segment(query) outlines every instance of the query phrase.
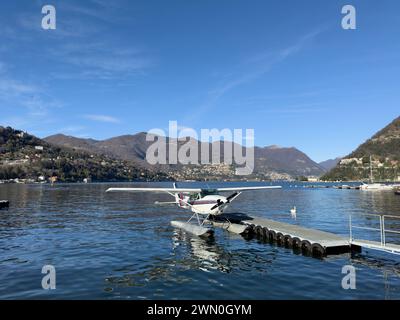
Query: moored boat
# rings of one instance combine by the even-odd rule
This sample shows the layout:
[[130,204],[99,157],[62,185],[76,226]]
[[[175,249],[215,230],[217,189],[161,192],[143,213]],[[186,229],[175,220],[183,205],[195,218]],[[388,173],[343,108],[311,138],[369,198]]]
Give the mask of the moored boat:
[[360,185],[360,190],[393,190],[393,186],[392,185],[388,185],[379,183],[371,183],[365,184]]
[[395,186],[394,185],[390,185],[379,183],[374,183],[373,175],[372,162],[372,158],[370,155],[370,172],[369,183],[362,183],[359,187],[360,190],[393,190]]

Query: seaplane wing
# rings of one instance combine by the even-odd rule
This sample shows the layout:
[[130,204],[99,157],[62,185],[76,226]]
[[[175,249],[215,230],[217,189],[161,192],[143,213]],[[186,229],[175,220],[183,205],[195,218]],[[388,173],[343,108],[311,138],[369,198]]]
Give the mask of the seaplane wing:
[[248,187],[230,188],[220,188],[214,189],[218,192],[235,192],[252,191],[256,190],[273,189],[280,189],[283,187],[279,186],[261,186],[259,187]]
[[110,188],[105,192],[142,192],[161,193],[199,193],[203,190],[199,188]]
[[139,192],[162,193],[174,193],[172,194],[181,193],[194,194],[203,192],[204,191],[212,191],[216,193],[219,192],[238,192],[249,191],[269,189],[280,189],[282,186],[261,186],[259,187],[249,187],[227,188],[110,188],[105,192]]

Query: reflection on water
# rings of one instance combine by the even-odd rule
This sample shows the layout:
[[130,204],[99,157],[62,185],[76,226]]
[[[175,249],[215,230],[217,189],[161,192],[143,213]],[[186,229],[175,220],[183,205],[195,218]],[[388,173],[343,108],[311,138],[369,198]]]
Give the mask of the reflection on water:
[[400,262],[395,262],[384,257],[380,257],[379,261],[376,257],[373,257],[361,254],[356,254],[352,256],[351,263],[356,266],[365,266],[370,269],[376,270],[377,272],[381,273],[384,285],[384,299],[387,300],[394,299],[398,299],[399,289],[397,285],[392,285],[392,283],[397,281],[400,277]]
[[[368,250],[360,254],[332,256],[321,260],[309,258],[285,248],[272,246],[256,239],[247,240],[218,229],[213,239],[206,240],[189,235],[170,226],[170,220],[186,219],[188,214],[174,207],[153,207],[154,200],[169,201],[169,197],[134,194],[105,194],[108,184],[90,184],[86,185],[0,185],[0,198],[10,200],[11,208],[0,213],[0,298],[7,299],[21,298],[82,299],[283,299],[400,299],[400,272],[399,257]],[[237,202],[232,203],[229,211],[271,218],[341,234],[348,235],[348,217],[351,212],[357,223],[372,227],[379,226],[377,220],[361,215],[367,213],[400,216],[400,198],[389,192],[366,192],[351,190],[292,188],[285,184],[283,189],[272,192],[244,193]],[[41,288],[41,269],[44,264],[53,264],[57,270],[57,290],[45,293]],[[357,291],[341,290],[342,266],[353,264],[357,270]],[[388,228],[400,231],[400,221],[387,221]],[[359,235],[364,238],[373,237],[366,230],[359,230]],[[296,205],[298,218],[293,221],[290,211]],[[394,235],[390,239],[396,242],[400,239]],[[161,182],[155,186],[167,186]]]
[[197,268],[203,271],[217,270],[224,272],[229,273],[230,267],[231,255],[227,252],[225,252],[223,248],[217,245],[214,238],[203,239],[198,237],[192,237],[188,234],[177,229],[173,234],[173,244],[174,252],[178,254],[179,248],[183,245],[188,246],[190,254],[187,258],[190,258],[190,264],[196,265]]
[[[107,277],[105,280],[107,284],[104,291],[111,292],[122,287],[143,287],[150,282],[157,281],[163,282],[165,286],[170,282],[177,284],[192,283],[190,270],[196,270],[206,273],[216,272],[229,274],[233,271],[238,272],[252,272],[266,268],[273,262],[275,254],[274,252],[266,256],[257,254],[257,251],[248,251],[238,250],[235,252],[230,252],[226,250],[213,239],[204,239],[192,236],[180,230],[174,230],[172,233],[172,249],[170,257],[162,257],[153,258],[155,264],[145,266],[143,270],[135,270],[134,266],[126,267],[113,270],[113,273],[120,274],[119,276]],[[163,292],[160,288],[154,297],[166,298]],[[217,283],[217,281],[208,278],[206,282]],[[187,270],[189,274],[185,275]],[[176,273],[180,273],[179,277]]]

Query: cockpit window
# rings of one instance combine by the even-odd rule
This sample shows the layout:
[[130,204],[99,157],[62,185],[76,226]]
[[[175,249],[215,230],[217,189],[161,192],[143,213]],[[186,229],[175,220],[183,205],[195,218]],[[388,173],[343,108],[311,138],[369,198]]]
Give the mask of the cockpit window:
[[192,200],[197,200],[201,197],[200,196],[197,192],[196,194],[191,194],[189,199]]
[[217,190],[215,189],[202,189],[201,194],[202,197],[209,195],[213,195],[217,194]]

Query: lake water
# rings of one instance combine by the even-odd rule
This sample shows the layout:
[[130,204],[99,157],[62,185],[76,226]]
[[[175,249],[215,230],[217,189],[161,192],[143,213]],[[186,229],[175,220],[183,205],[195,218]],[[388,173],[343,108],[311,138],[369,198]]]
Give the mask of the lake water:
[[[188,212],[175,207],[155,207],[154,200],[170,201],[169,196],[140,194],[108,194],[104,192],[109,186],[171,186],[170,182],[146,184],[114,184],[0,185],[0,199],[9,199],[11,204],[9,210],[0,210],[0,299],[400,299],[400,256],[365,249],[361,254],[345,254],[318,259],[296,254],[290,249],[264,243],[256,239],[248,240],[220,229],[216,230],[214,240],[206,241],[174,229],[170,224],[171,220],[188,219]],[[371,226],[376,225],[374,220],[359,216],[364,213],[386,214],[400,216],[400,197],[390,192],[303,188],[301,184],[283,183],[283,190],[261,191],[244,193],[229,207],[228,212],[239,212],[320,229],[348,236],[348,213],[355,214],[356,222]],[[42,277],[41,270],[44,265],[53,265],[56,269],[56,290],[44,291],[41,285]],[[345,264],[356,267],[356,290],[342,289],[342,268]],[[377,239],[380,232],[358,231],[360,237]],[[289,209],[297,206],[297,220],[291,218]],[[241,186],[236,183],[210,184],[208,186]],[[389,227],[400,229],[399,225],[392,221]],[[196,186],[200,185],[186,183],[179,186]]]

